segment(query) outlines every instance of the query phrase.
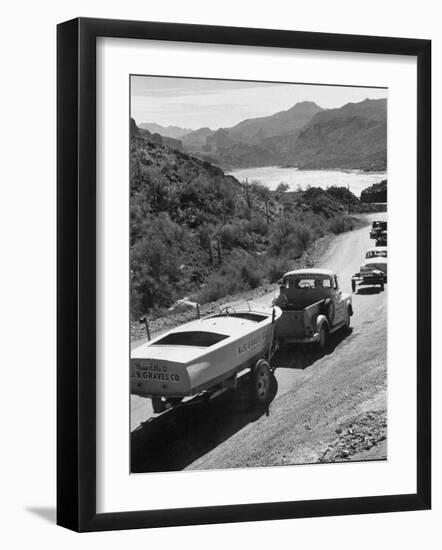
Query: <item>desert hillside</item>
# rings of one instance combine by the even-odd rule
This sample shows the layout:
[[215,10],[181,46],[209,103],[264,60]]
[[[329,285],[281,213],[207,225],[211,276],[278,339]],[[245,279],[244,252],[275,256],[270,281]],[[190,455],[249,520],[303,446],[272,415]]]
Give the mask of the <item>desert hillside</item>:
[[342,188],[331,188],[327,191],[317,188],[311,188],[305,191],[289,192],[283,184],[275,192],[257,183],[241,183],[231,176],[226,176],[219,167],[172,146],[175,142],[168,138],[161,141],[147,130],[140,130],[132,119],[130,156],[131,164],[131,294],[132,314],[135,318],[139,315],[168,308],[178,299],[187,297],[203,303],[237,292],[254,288],[266,281],[275,282],[314,241],[329,233],[337,234],[352,228],[355,221],[348,213],[361,211],[364,207],[351,192]]

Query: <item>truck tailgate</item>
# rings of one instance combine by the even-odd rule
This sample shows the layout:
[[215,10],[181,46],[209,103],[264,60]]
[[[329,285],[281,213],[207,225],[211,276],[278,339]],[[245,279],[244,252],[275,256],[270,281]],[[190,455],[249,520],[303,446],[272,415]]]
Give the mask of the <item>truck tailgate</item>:
[[311,337],[316,330],[316,318],[318,316],[320,305],[324,300],[320,300],[299,311],[291,310],[284,310],[280,318],[278,319],[275,330],[275,337],[286,340],[294,339],[296,340],[300,340]]

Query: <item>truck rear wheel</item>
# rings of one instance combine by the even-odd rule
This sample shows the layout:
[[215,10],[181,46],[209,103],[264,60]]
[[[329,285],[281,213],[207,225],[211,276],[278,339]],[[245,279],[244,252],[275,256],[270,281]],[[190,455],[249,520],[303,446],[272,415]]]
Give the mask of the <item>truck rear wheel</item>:
[[271,380],[272,376],[269,364],[266,360],[263,359],[258,361],[252,372],[251,383],[251,398],[259,405],[265,404],[269,401],[271,386]]

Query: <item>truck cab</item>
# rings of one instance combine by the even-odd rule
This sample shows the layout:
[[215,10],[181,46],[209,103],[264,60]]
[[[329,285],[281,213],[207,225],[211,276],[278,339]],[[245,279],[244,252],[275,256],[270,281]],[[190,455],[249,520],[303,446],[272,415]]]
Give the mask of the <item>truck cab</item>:
[[320,269],[302,269],[288,272],[281,278],[279,295],[273,303],[282,309],[282,314],[276,324],[275,337],[282,343],[318,343],[320,347],[324,347],[329,334],[339,329],[350,325],[350,318],[353,312],[351,296],[343,292],[340,288],[337,275],[330,270]]

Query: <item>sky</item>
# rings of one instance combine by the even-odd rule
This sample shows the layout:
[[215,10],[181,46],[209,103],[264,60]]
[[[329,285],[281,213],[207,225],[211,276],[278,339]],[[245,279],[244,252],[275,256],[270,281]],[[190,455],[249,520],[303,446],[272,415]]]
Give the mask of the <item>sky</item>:
[[156,123],[163,126],[174,125],[194,130],[203,127],[208,127],[214,130],[224,127],[231,127],[245,119],[271,115],[279,111],[286,110],[301,101],[313,101],[323,108],[337,108],[349,102],[360,102],[367,98],[374,99],[387,97],[387,89],[305,84],[288,84],[261,82],[218,80],[149,76],[131,76],[131,115],[139,125],[144,122]]

